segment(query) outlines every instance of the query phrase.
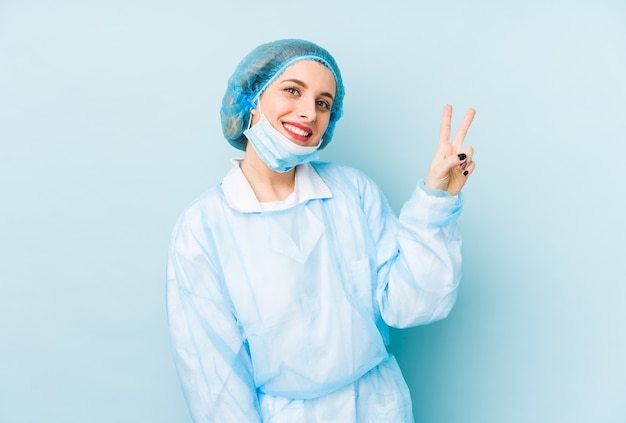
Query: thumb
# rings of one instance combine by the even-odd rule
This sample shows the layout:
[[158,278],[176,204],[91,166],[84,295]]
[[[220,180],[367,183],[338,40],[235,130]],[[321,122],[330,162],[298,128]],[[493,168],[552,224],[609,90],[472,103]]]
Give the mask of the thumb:
[[433,170],[435,171],[437,177],[440,178],[444,177],[449,174],[451,170],[462,165],[468,158],[465,153],[458,154],[452,155],[439,162]]
[[433,189],[447,190],[450,179],[452,168],[459,167],[468,159],[466,154],[461,153],[457,155],[452,155],[435,163],[433,163],[429,172],[426,178],[426,186]]

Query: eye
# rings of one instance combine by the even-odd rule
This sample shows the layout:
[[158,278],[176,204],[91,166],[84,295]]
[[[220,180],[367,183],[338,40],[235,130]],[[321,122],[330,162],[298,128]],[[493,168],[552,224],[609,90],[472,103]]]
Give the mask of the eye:
[[291,87],[289,87],[284,89],[284,91],[288,92],[290,94],[295,95],[299,95],[299,92],[297,88]]
[[329,110],[331,109],[331,105],[326,101],[322,100],[317,100],[316,102],[317,106],[325,110]]

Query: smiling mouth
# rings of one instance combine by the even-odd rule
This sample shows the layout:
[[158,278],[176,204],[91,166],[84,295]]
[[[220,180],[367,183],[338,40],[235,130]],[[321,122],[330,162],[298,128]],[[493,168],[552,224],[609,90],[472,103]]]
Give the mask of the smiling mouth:
[[311,132],[306,131],[295,126],[290,124],[284,124],[285,129],[297,135],[304,137],[309,137],[311,134]]

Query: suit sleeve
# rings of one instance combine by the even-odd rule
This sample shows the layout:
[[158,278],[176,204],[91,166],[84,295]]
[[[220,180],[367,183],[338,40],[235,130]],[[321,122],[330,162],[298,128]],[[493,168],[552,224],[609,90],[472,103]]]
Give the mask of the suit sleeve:
[[398,219],[383,196],[375,186],[369,186],[370,195],[366,196],[365,208],[377,247],[377,288],[376,297],[383,320],[390,326],[401,328],[425,324],[447,317],[456,300],[457,290],[461,277],[461,240],[457,219],[461,212],[463,201],[462,194],[451,196],[447,192],[427,190],[422,179],[418,184],[411,197],[404,205]]
[[193,219],[182,217],[174,231],[170,247],[167,271],[167,311],[174,358],[180,382],[194,422],[198,423],[213,422],[261,422],[259,403],[252,375],[252,368],[247,343],[243,340],[232,305],[224,287],[220,271],[211,256],[216,247],[212,243],[209,230],[203,227],[202,219]]

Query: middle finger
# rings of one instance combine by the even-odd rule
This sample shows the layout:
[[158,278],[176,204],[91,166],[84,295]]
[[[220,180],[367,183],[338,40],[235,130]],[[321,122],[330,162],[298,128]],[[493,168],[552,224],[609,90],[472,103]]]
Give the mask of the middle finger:
[[463,120],[455,134],[453,141],[453,145],[458,149],[460,148],[468,131],[476,112],[471,107],[466,113]]

